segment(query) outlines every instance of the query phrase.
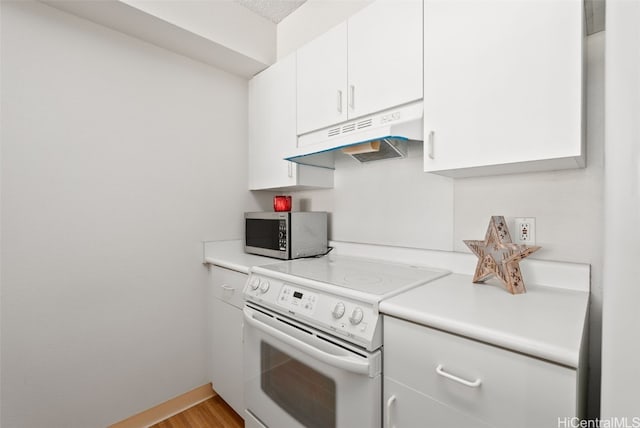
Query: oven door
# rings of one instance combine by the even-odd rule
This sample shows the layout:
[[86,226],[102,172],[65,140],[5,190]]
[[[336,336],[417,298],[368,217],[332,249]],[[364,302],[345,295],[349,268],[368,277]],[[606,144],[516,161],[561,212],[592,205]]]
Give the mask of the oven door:
[[270,428],[291,427],[326,428],[379,427],[381,423],[381,351],[367,352],[294,321],[266,310],[254,308],[246,305],[244,309],[244,382],[245,401],[249,412],[264,425]]

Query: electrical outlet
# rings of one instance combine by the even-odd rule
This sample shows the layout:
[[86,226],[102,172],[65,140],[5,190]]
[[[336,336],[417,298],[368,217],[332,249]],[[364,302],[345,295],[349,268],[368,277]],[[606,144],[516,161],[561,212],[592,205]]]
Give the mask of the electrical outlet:
[[535,245],[535,218],[514,218],[515,230],[514,238],[513,236],[514,243],[518,244]]

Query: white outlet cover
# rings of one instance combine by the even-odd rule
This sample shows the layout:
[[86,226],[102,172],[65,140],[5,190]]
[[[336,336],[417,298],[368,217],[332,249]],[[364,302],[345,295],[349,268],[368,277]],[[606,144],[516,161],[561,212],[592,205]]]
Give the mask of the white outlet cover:
[[[536,240],[535,235],[536,230],[535,223],[535,218],[531,217],[519,217],[514,219],[514,228],[512,232],[512,238],[513,242],[517,244],[534,245]],[[527,225],[528,233],[528,237],[522,236],[521,230]]]

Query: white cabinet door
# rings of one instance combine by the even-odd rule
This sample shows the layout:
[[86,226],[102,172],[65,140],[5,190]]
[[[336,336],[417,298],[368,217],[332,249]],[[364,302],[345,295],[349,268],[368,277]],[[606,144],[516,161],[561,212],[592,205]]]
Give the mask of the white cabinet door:
[[243,386],[243,353],[242,330],[243,317],[241,307],[241,293],[248,276],[242,273],[215,266],[210,266],[210,326],[209,330],[211,337],[209,371],[213,388],[238,414],[243,415],[245,410]]
[[398,428],[419,426],[439,428],[490,428],[490,426],[459,411],[443,404],[385,375],[384,382],[384,397],[383,401],[384,407],[384,419],[386,423],[385,428],[398,427]]
[[243,319],[242,310],[215,298],[212,305],[212,345],[211,380],[213,388],[238,414],[243,415],[245,410],[243,386],[243,359],[242,326]]
[[[498,428],[522,427],[529,428],[556,426],[558,418],[581,416],[577,414],[577,374],[576,370],[423,326],[389,317],[384,317],[384,339],[385,355],[383,372],[385,377],[401,383],[468,417]],[[431,420],[426,415],[423,421],[425,426],[438,426],[439,419]],[[433,413],[440,418],[444,410]]]
[[348,117],[352,119],[377,112],[384,109],[421,99],[423,95],[422,55],[423,51],[422,20],[422,0],[378,0],[351,17],[348,21]]
[[289,186],[295,184],[297,170],[290,162],[283,160],[285,152],[294,149],[297,141],[296,130],[295,84],[296,78],[295,54],[281,60],[253,78],[249,83],[249,189],[254,190],[274,187]]
[[297,131],[299,135],[347,120],[347,23],[343,22],[310,42],[297,51]]
[[582,138],[583,44],[583,3],[579,0],[547,1],[502,1],[424,0],[424,102],[425,170],[452,176],[467,176],[579,167],[584,166],[584,150]]
[[298,186],[321,188],[333,188],[333,171],[307,166],[301,166],[284,160],[284,156],[295,148],[297,143],[296,126],[296,54],[291,54],[254,77],[249,83],[249,128],[248,132],[249,146],[248,150],[249,164],[249,190],[278,189],[292,189]]
[[300,135],[422,98],[422,0],[378,0],[354,15],[347,21],[335,27],[298,50],[297,119],[297,131]]

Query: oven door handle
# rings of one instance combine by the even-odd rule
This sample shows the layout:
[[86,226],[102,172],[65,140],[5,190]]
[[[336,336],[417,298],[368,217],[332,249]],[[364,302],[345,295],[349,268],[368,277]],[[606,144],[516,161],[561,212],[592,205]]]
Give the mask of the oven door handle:
[[300,339],[294,337],[256,319],[253,311],[245,307],[243,310],[246,323],[260,331],[269,335],[320,361],[332,366],[351,372],[359,374],[370,375],[371,363],[366,359],[361,357],[333,354],[320,349]]

